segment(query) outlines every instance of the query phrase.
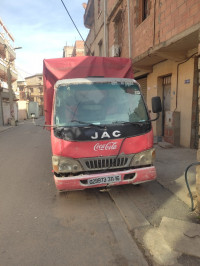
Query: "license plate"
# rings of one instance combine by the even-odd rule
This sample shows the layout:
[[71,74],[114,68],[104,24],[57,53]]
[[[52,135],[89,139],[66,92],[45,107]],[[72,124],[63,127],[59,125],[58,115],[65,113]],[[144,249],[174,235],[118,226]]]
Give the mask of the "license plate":
[[92,186],[93,185],[104,184],[108,184],[116,182],[120,182],[121,180],[121,175],[112,175],[114,176],[99,177],[91,179],[88,180],[88,185]]

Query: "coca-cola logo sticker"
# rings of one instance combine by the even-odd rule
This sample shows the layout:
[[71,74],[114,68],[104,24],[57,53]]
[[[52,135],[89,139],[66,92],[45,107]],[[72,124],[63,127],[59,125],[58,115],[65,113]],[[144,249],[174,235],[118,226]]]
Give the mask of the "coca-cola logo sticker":
[[117,142],[109,142],[105,144],[96,143],[94,146],[94,151],[98,151],[111,150],[116,150],[117,148]]

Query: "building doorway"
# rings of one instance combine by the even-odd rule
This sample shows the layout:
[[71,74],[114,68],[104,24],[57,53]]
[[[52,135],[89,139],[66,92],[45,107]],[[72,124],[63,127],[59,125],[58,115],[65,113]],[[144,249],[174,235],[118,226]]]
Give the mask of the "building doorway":
[[162,100],[163,104],[162,119],[162,136],[165,136],[165,125],[166,115],[166,111],[170,111],[171,103],[171,75],[163,77],[163,102]]

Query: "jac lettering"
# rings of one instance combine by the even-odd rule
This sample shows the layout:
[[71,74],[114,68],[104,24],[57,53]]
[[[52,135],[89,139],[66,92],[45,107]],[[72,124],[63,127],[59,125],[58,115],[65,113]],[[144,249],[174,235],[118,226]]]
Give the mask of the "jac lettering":
[[[101,136],[100,138],[102,139],[105,138],[111,138],[111,137],[108,132],[104,131]],[[117,130],[115,131],[113,131],[112,134],[113,137],[120,137],[121,136],[121,132]],[[94,136],[91,136],[91,139],[98,139],[99,135],[98,132],[95,132]]]

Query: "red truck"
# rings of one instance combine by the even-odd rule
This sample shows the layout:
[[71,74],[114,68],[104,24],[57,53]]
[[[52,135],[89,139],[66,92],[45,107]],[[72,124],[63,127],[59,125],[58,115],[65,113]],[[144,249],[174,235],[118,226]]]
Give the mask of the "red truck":
[[[53,59],[45,59],[43,72],[44,84],[44,96],[45,126],[50,128],[51,132],[52,154],[52,160],[55,184],[59,191],[82,190],[87,188],[104,187],[127,184],[136,184],[156,179],[156,171],[153,164],[155,156],[155,150],[153,147],[153,134],[151,120],[138,83],[133,78],[131,60],[126,58],[111,58],[86,56],[84,57],[76,57]],[[152,99],[152,111],[159,114],[161,110],[161,105],[159,96]]]

